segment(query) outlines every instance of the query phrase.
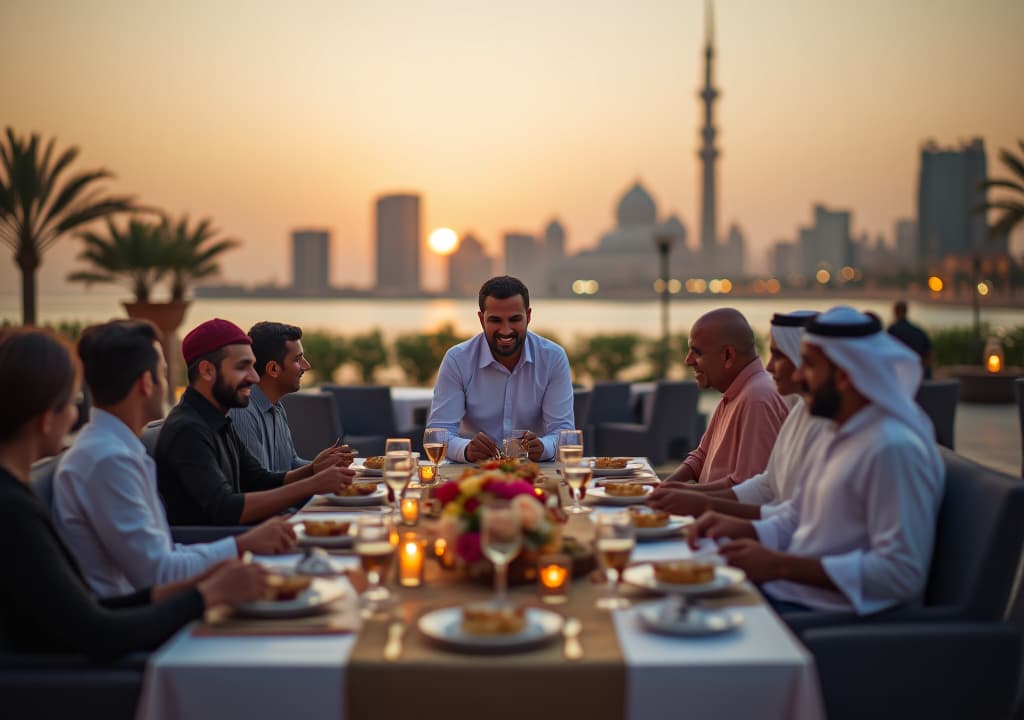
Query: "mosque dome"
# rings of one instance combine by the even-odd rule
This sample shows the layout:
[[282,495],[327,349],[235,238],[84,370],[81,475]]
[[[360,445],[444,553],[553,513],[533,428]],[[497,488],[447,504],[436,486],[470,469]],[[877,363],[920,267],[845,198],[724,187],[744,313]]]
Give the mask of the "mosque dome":
[[672,215],[668,220],[663,223],[660,229],[660,233],[671,237],[681,243],[685,243],[686,239],[686,231],[685,227],[676,215]]
[[632,188],[624,194],[617,207],[617,223],[619,228],[634,226],[652,226],[656,224],[657,218],[657,211],[655,203],[651,196],[638,180]]

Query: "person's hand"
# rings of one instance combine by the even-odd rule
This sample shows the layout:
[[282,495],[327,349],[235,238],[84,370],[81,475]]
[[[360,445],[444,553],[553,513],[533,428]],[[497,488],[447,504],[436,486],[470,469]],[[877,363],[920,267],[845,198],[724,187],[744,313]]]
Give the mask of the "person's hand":
[[646,504],[656,509],[663,510],[678,515],[690,515],[697,518],[710,508],[710,502],[700,493],[696,493],[677,487],[667,487],[663,485],[655,488],[647,500]]
[[526,430],[521,440],[523,447],[527,452],[530,460],[534,462],[539,462],[544,450],[543,441],[535,434]]
[[319,452],[312,462],[313,468],[314,475],[315,474],[333,465],[341,464],[344,468],[350,466],[356,454],[348,445],[333,445]]
[[756,539],[756,533],[751,522],[715,512],[709,511],[704,513],[693,523],[686,528],[687,538],[691,548],[698,549],[698,539],[702,537],[708,537],[716,540],[720,538],[749,538]]
[[480,432],[475,435],[466,447],[465,456],[467,462],[480,462],[495,458],[500,457],[501,452],[495,442],[484,433]]
[[222,605],[234,605],[262,598],[267,590],[267,570],[258,564],[244,563],[240,560],[229,560],[215,567],[209,576],[197,583],[196,587],[203,597],[205,608],[211,608]]
[[780,573],[778,569],[783,554],[766,548],[755,540],[748,538],[743,538],[727,543],[719,548],[719,554],[731,565],[743,570],[752,582],[760,584],[780,578]]
[[239,555],[247,551],[257,554],[270,555],[286,552],[295,546],[296,538],[294,529],[289,521],[281,517],[274,517],[235,537]]
[[316,494],[330,494],[335,493],[342,488],[351,484],[355,476],[355,471],[349,467],[344,467],[339,464],[334,464],[313,475],[310,480]]

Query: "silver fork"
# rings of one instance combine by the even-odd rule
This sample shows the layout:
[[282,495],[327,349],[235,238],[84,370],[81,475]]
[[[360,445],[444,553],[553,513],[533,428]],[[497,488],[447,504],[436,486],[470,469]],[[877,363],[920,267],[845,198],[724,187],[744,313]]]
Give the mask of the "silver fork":
[[387,661],[394,662],[400,660],[403,650],[403,641],[406,628],[405,623],[400,620],[395,620],[389,625],[387,641],[384,650],[384,657]]

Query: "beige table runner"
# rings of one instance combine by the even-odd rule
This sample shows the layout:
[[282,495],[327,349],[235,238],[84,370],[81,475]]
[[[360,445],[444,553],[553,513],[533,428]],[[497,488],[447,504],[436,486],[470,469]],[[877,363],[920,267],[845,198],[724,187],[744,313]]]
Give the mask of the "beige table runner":
[[[348,712],[351,719],[410,716],[428,720],[536,720],[540,718],[622,719],[625,712],[627,672],[610,613],[596,609],[593,605],[601,589],[582,577],[573,581],[568,604],[548,608],[582,621],[584,658],[573,663],[564,659],[562,638],[545,647],[520,653],[500,655],[475,655],[446,651],[434,645],[415,628],[415,619],[431,609],[491,598],[493,590],[441,571],[431,563],[426,587],[401,592],[408,628],[400,661],[387,663],[383,658],[388,622],[366,622],[355,644],[347,671]],[[514,601],[538,605],[535,584],[510,590]]]
[[204,620],[194,626],[191,635],[198,637],[249,636],[316,635],[346,634],[358,630],[360,622],[355,604],[350,600],[343,600],[331,605],[329,611],[323,614],[303,617],[274,619],[264,618],[250,618],[233,615],[227,609],[218,609],[208,612]]

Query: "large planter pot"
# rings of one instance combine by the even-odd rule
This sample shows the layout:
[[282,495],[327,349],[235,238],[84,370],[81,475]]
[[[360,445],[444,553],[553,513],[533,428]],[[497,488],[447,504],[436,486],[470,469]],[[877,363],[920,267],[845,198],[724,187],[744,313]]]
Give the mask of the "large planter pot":
[[144,319],[153,323],[162,333],[162,346],[168,367],[168,402],[173,404],[175,400],[175,389],[177,384],[178,368],[181,362],[180,341],[175,331],[181,324],[190,304],[186,301],[174,301],[163,303],[142,302],[122,303],[129,318]]

